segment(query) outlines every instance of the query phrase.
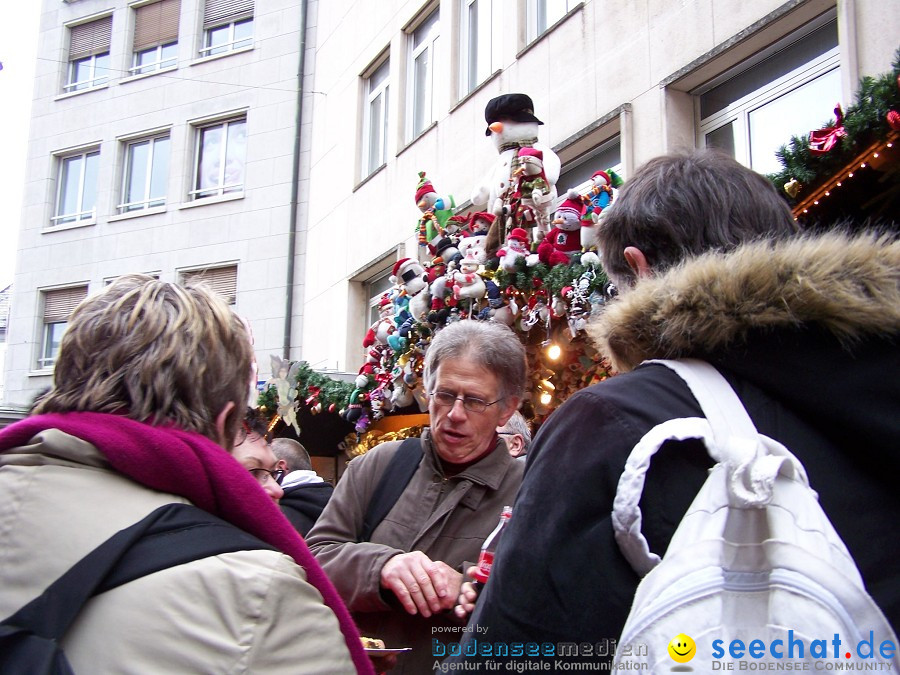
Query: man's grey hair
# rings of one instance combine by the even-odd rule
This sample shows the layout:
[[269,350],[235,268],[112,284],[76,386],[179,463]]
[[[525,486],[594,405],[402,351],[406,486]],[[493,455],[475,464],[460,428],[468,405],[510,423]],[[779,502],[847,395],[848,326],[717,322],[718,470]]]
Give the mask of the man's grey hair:
[[508,421],[501,429],[505,432],[521,435],[523,442],[523,455],[527,453],[532,439],[531,431],[528,422],[520,411],[516,411]]
[[525,350],[515,333],[508,327],[500,323],[467,320],[454,323],[436,333],[426,353],[423,377],[427,393],[433,392],[437,370],[444,361],[461,360],[480,366],[497,377],[500,387],[499,395],[502,399],[521,398],[527,381]]
[[297,441],[287,438],[275,438],[271,444],[271,449],[277,458],[284,461],[287,467],[288,472],[300,470],[312,470],[311,460],[309,454],[303,445]]

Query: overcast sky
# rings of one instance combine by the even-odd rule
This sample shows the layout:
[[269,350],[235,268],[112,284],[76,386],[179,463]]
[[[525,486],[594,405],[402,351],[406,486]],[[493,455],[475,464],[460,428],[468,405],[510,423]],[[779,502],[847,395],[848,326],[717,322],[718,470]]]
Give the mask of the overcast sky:
[[3,17],[0,23],[0,58],[3,68],[0,72],[0,152],[2,156],[0,163],[0,259],[0,290],[13,281],[17,238],[20,225],[22,193],[24,188],[24,169],[32,93],[41,0],[8,0],[2,3]]

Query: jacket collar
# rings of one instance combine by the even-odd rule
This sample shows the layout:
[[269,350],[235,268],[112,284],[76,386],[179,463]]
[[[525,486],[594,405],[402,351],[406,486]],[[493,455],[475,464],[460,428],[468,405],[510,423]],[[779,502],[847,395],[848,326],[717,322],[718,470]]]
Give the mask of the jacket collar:
[[751,331],[808,328],[814,327],[831,334],[845,346],[867,337],[900,333],[900,239],[868,233],[853,235],[833,232],[820,235],[809,235],[778,242],[762,241],[743,245],[728,253],[713,252],[691,259],[657,277],[642,280],[633,288],[608,305],[606,310],[587,329],[603,355],[608,356],[616,370],[627,371],[649,358],[682,358],[698,353],[714,353],[746,340]]

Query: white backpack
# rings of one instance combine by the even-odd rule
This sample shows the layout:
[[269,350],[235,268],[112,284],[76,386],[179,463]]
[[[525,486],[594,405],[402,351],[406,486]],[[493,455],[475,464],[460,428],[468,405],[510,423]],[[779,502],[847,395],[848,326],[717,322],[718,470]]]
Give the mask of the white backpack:
[[[633,449],[619,482],[612,516],[617,544],[633,568],[643,577],[617,647],[616,664],[648,664],[649,672],[806,669],[814,671],[900,668],[898,637],[866,591],[851,555],[819,505],[803,466],[782,444],[758,433],[733,389],[713,367],[699,360],[651,361],[669,367],[685,380],[707,417],[672,419],[651,429]],[[640,498],[650,459],[666,440],[702,439],[715,465],[675,532],[663,560],[651,552],[641,530]]]

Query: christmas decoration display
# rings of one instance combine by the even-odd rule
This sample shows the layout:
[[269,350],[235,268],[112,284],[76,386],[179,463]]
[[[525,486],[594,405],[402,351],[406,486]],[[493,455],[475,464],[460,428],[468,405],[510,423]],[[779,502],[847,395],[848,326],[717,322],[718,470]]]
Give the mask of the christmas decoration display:
[[[863,180],[873,170],[889,168],[896,163],[896,144],[900,119],[900,50],[896,51],[891,72],[876,77],[868,76],[862,78],[853,103],[844,110],[836,108],[834,121],[805,136],[795,136],[776,153],[784,169],[768,177],[778,189],[784,191],[797,219],[805,222],[835,199],[847,199],[852,184]],[[890,208],[883,199],[881,210],[867,211],[864,216],[884,217],[890,215]],[[869,190],[886,194],[890,192],[883,177],[868,179],[880,187]]]
[[443,238],[447,224],[453,215],[453,210],[456,206],[452,195],[445,197],[439,196],[430,181],[426,178],[426,174],[423,170],[419,175],[419,179],[415,195],[416,204],[422,214],[417,224],[417,234],[420,247],[428,247],[433,254],[439,241]]

